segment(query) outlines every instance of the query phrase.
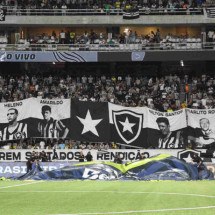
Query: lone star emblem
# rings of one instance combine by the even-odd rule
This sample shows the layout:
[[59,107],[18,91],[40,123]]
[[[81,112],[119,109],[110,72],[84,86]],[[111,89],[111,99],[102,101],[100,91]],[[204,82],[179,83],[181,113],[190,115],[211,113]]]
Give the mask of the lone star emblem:
[[88,110],[85,118],[82,118],[77,116],[77,117],[83,125],[84,126],[81,134],[84,134],[88,132],[92,132],[94,135],[99,136],[98,132],[97,131],[96,126],[104,119],[99,119],[93,120],[89,110]]

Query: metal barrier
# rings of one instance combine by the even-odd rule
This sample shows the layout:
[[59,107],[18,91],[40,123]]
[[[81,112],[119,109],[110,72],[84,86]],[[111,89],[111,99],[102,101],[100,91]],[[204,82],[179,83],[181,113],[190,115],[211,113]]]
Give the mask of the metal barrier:
[[[107,11],[103,9],[99,8],[100,9],[22,9],[18,7],[2,7],[7,10],[6,11],[6,15],[9,16],[61,16],[66,16],[93,15],[99,16],[100,15],[123,15],[123,9],[111,9]],[[172,8],[158,8],[154,9],[150,8],[143,8],[139,9],[139,14],[142,15],[203,15],[203,8],[191,8],[187,9],[179,8],[180,9]]]
[[166,51],[185,50],[189,51],[194,50],[198,50],[215,49],[215,43],[203,43],[199,42],[181,43],[177,42],[173,43],[167,42],[165,43],[158,43],[136,44],[28,44],[30,43],[22,44],[1,44],[0,42],[0,51],[55,51],[114,51],[118,52],[123,51],[123,52],[128,51],[142,50],[149,51],[156,51],[161,50]]

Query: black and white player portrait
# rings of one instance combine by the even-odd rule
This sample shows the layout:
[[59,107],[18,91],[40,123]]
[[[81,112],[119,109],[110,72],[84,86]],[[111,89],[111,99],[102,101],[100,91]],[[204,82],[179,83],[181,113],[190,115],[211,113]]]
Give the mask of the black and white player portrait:
[[158,148],[166,148],[164,149],[171,148],[181,148],[183,145],[183,141],[184,141],[180,130],[178,131],[171,131],[170,128],[170,124],[168,118],[164,117],[158,117],[156,121],[157,125],[159,129],[159,133],[158,144]]
[[19,122],[18,119],[19,113],[17,109],[15,108],[9,108],[7,112],[7,116],[8,124],[1,130],[0,135],[0,140],[4,141],[7,140],[19,139],[23,139],[28,137],[27,132],[27,124],[22,122]]
[[215,131],[211,128],[211,124],[209,119],[207,118],[203,118],[199,119],[199,127],[194,128],[194,130],[193,134],[188,136],[188,140],[193,144],[191,145],[195,145],[196,148],[207,148],[212,146],[215,145]]
[[69,131],[69,129],[65,126],[61,120],[57,120],[52,117],[51,118],[52,111],[51,106],[47,105],[43,105],[41,111],[43,118],[43,120],[38,123],[37,128],[40,135],[40,137],[51,138],[66,138]]
[[0,8],[0,21],[5,21],[5,19],[6,11],[4,9]]

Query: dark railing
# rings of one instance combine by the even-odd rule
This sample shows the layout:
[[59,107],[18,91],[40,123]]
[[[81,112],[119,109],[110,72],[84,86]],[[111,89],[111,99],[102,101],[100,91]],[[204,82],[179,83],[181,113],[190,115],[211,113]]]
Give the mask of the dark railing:
[[[90,15],[123,15],[123,9],[111,9],[107,11],[102,9],[24,9],[13,7],[4,7],[5,10],[6,8],[6,15],[13,16],[69,16]],[[142,8],[140,9],[139,10],[139,14],[142,15],[203,15],[203,8],[195,8],[183,9],[158,8],[154,9],[148,8]]]

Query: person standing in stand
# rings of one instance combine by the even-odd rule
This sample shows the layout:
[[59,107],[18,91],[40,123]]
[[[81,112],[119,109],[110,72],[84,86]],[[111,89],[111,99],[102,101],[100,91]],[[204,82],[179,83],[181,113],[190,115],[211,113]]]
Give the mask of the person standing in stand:
[[89,151],[85,157],[87,161],[88,162],[93,161],[93,157],[90,151]]
[[85,157],[82,150],[81,152],[80,150],[79,161],[80,162],[84,162],[85,161]]
[[203,170],[204,170],[204,166],[203,161],[200,156],[199,156],[196,154],[195,153],[192,160],[194,164],[195,163],[196,163],[198,171],[199,172]]
[[124,164],[123,163],[121,156],[118,154],[117,153],[114,159],[114,163],[120,164]]

